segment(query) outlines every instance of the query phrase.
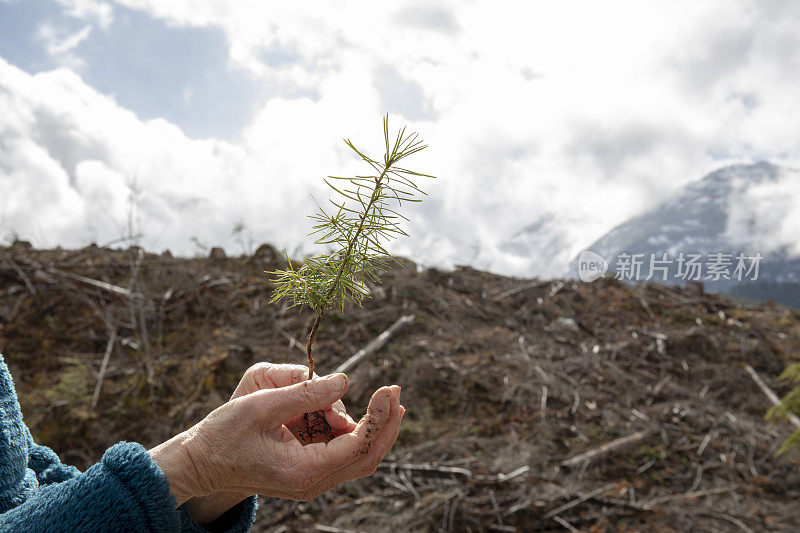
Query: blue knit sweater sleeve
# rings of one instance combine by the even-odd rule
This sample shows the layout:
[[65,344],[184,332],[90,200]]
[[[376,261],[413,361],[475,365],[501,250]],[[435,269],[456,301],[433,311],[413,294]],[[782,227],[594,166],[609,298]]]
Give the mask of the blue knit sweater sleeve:
[[100,462],[81,473],[73,467],[62,464],[51,449],[35,444],[23,422],[10,374],[0,354],[0,533],[23,531],[122,531],[205,532],[209,531],[242,532],[248,531],[254,519],[256,503],[254,497],[246,499],[204,529],[197,525],[184,507],[176,508],[166,479],[145,448],[135,443],[121,442],[108,449]]

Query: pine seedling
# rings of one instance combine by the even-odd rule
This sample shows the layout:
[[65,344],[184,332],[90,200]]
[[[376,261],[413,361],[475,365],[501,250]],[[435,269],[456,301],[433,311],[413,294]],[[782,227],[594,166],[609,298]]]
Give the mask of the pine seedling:
[[329,309],[336,308],[343,309],[348,302],[360,307],[369,294],[371,286],[379,282],[379,272],[389,267],[388,261],[393,259],[384,247],[392,239],[409,235],[401,228],[401,222],[409,220],[398,211],[403,202],[419,202],[425,193],[417,186],[416,179],[433,177],[398,165],[408,157],[426,148],[416,133],[406,134],[406,127],[401,128],[393,138],[389,136],[388,113],[383,119],[385,150],[382,162],[367,156],[348,139],[344,141],[351,150],[371,168],[371,174],[351,177],[328,176],[325,181],[334,194],[327,209],[317,204],[318,212],[310,216],[315,222],[311,236],[316,236],[315,244],[332,247],[332,251],[305,258],[302,266],[296,269],[287,256],[288,269],[269,272],[274,289],[270,303],[285,299],[290,303],[290,307],[307,306],[315,311],[315,318],[307,337],[308,380],[312,378],[314,370],[312,352],[314,340],[322,318]]

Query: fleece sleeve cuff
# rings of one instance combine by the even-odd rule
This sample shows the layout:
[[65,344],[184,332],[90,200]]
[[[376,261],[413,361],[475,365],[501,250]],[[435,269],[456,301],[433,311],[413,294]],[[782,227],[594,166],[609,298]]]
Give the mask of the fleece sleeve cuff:
[[145,448],[138,444],[122,442],[108,449],[100,462],[89,468],[86,472],[62,481],[41,487],[20,504],[0,515],[0,533],[28,531],[78,531],[107,532],[126,531],[147,533],[180,531],[181,523],[180,514],[175,508],[175,501],[169,491],[168,482]]
[[177,531],[179,522],[179,516],[175,508],[175,500],[169,490],[169,483],[158,466],[144,447],[137,443],[123,441],[113,446],[106,451],[102,459],[103,468],[114,476],[124,488],[128,505],[139,510],[140,516],[148,531]]
[[213,522],[204,527],[197,524],[190,514],[185,504],[180,507],[181,519],[182,526],[181,531],[185,532],[200,533],[245,533],[249,531],[255,519],[255,514],[257,507],[257,498],[253,496],[247,498],[226,512]]
[[[189,531],[196,532],[221,531],[235,533],[247,531],[253,523],[256,505],[255,498],[248,498],[228,511],[205,529],[196,524],[184,509],[175,509],[175,500],[169,490],[169,483],[161,470],[144,447],[135,443],[121,442],[108,449],[100,462],[92,466],[84,473],[40,487],[16,506],[0,514],[0,533],[27,531],[82,531],[105,532],[127,531],[144,533]],[[28,469],[32,484],[36,484],[35,471]]]
[[257,504],[255,496],[246,499],[230,509],[211,524],[204,527],[198,525],[189,513],[185,505],[175,510],[175,501],[169,490],[169,485],[163,473],[145,448],[138,444],[122,442],[109,449],[104,456],[102,461],[105,467],[111,471],[130,492],[142,511],[142,516],[146,518],[147,523],[153,525],[153,530],[161,531],[163,526],[171,531],[177,531],[176,520],[180,522],[180,531],[196,533],[243,533],[248,532],[254,521]]

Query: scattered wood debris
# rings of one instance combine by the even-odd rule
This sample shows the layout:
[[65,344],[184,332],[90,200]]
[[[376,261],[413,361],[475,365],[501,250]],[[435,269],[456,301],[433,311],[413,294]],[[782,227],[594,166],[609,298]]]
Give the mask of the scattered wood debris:
[[[382,384],[400,383],[407,412],[397,445],[374,475],[337,488],[309,503],[263,499],[255,531],[800,531],[800,474],[796,453],[778,459],[773,454],[794,428],[790,423],[768,424],[762,417],[774,398],[789,391],[775,376],[800,356],[800,313],[782,306],[744,306],[692,287],[684,289],[648,284],[633,288],[606,278],[588,284],[570,280],[517,280],[462,267],[450,272],[404,264],[383,274],[383,284],[364,308],[333,312],[318,334],[318,361],[321,374],[346,366],[352,385],[345,400],[355,417],[365,408],[370,392]],[[313,315],[269,302],[269,285],[262,272],[279,266],[281,254],[264,244],[254,256],[233,257],[217,252],[213,257],[182,259],[130,249],[33,250],[29,245],[0,248],[0,347],[15,377],[26,419],[37,439],[57,450],[65,460],[83,467],[97,461],[106,447],[124,438],[152,445],[191,425],[228,398],[243,370],[256,361],[304,363],[302,344]]]

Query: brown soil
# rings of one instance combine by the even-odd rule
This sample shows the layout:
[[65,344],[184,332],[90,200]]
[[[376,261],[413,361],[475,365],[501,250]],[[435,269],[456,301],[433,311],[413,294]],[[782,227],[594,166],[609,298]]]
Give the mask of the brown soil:
[[304,421],[306,429],[303,432],[305,438],[299,438],[302,444],[329,442],[335,437],[333,430],[325,418],[323,410],[304,414]]
[[[652,285],[630,287],[607,278],[590,284],[561,280],[520,280],[460,267],[453,271],[421,270],[408,262],[386,273],[365,307],[330,313],[319,327],[315,355],[319,375],[329,372],[406,314],[417,319],[348,373],[351,385],[344,402],[357,420],[373,390],[384,384],[401,384],[407,411],[397,445],[375,475],[340,486],[309,503],[263,499],[254,531],[468,531],[562,531],[568,526],[587,531],[795,531],[800,529],[800,475],[796,454],[776,459],[773,453],[793,429],[789,423],[769,424],[762,417],[770,404],[743,367],[750,364],[779,396],[790,388],[774,378],[800,353],[800,313],[774,304],[749,308],[703,292]],[[277,252],[265,245],[253,256],[180,259],[130,249],[33,250],[19,243],[0,251],[0,348],[13,372],[26,418],[36,440],[54,448],[64,460],[83,468],[97,461],[106,447],[124,438],[151,446],[188,427],[229,397],[243,371],[257,361],[305,363],[304,338],[315,316],[268,303],[270,288],[262,271],[279,268]],[[561,463],[614,440],[637,436],[629,446],[578,464]]]

